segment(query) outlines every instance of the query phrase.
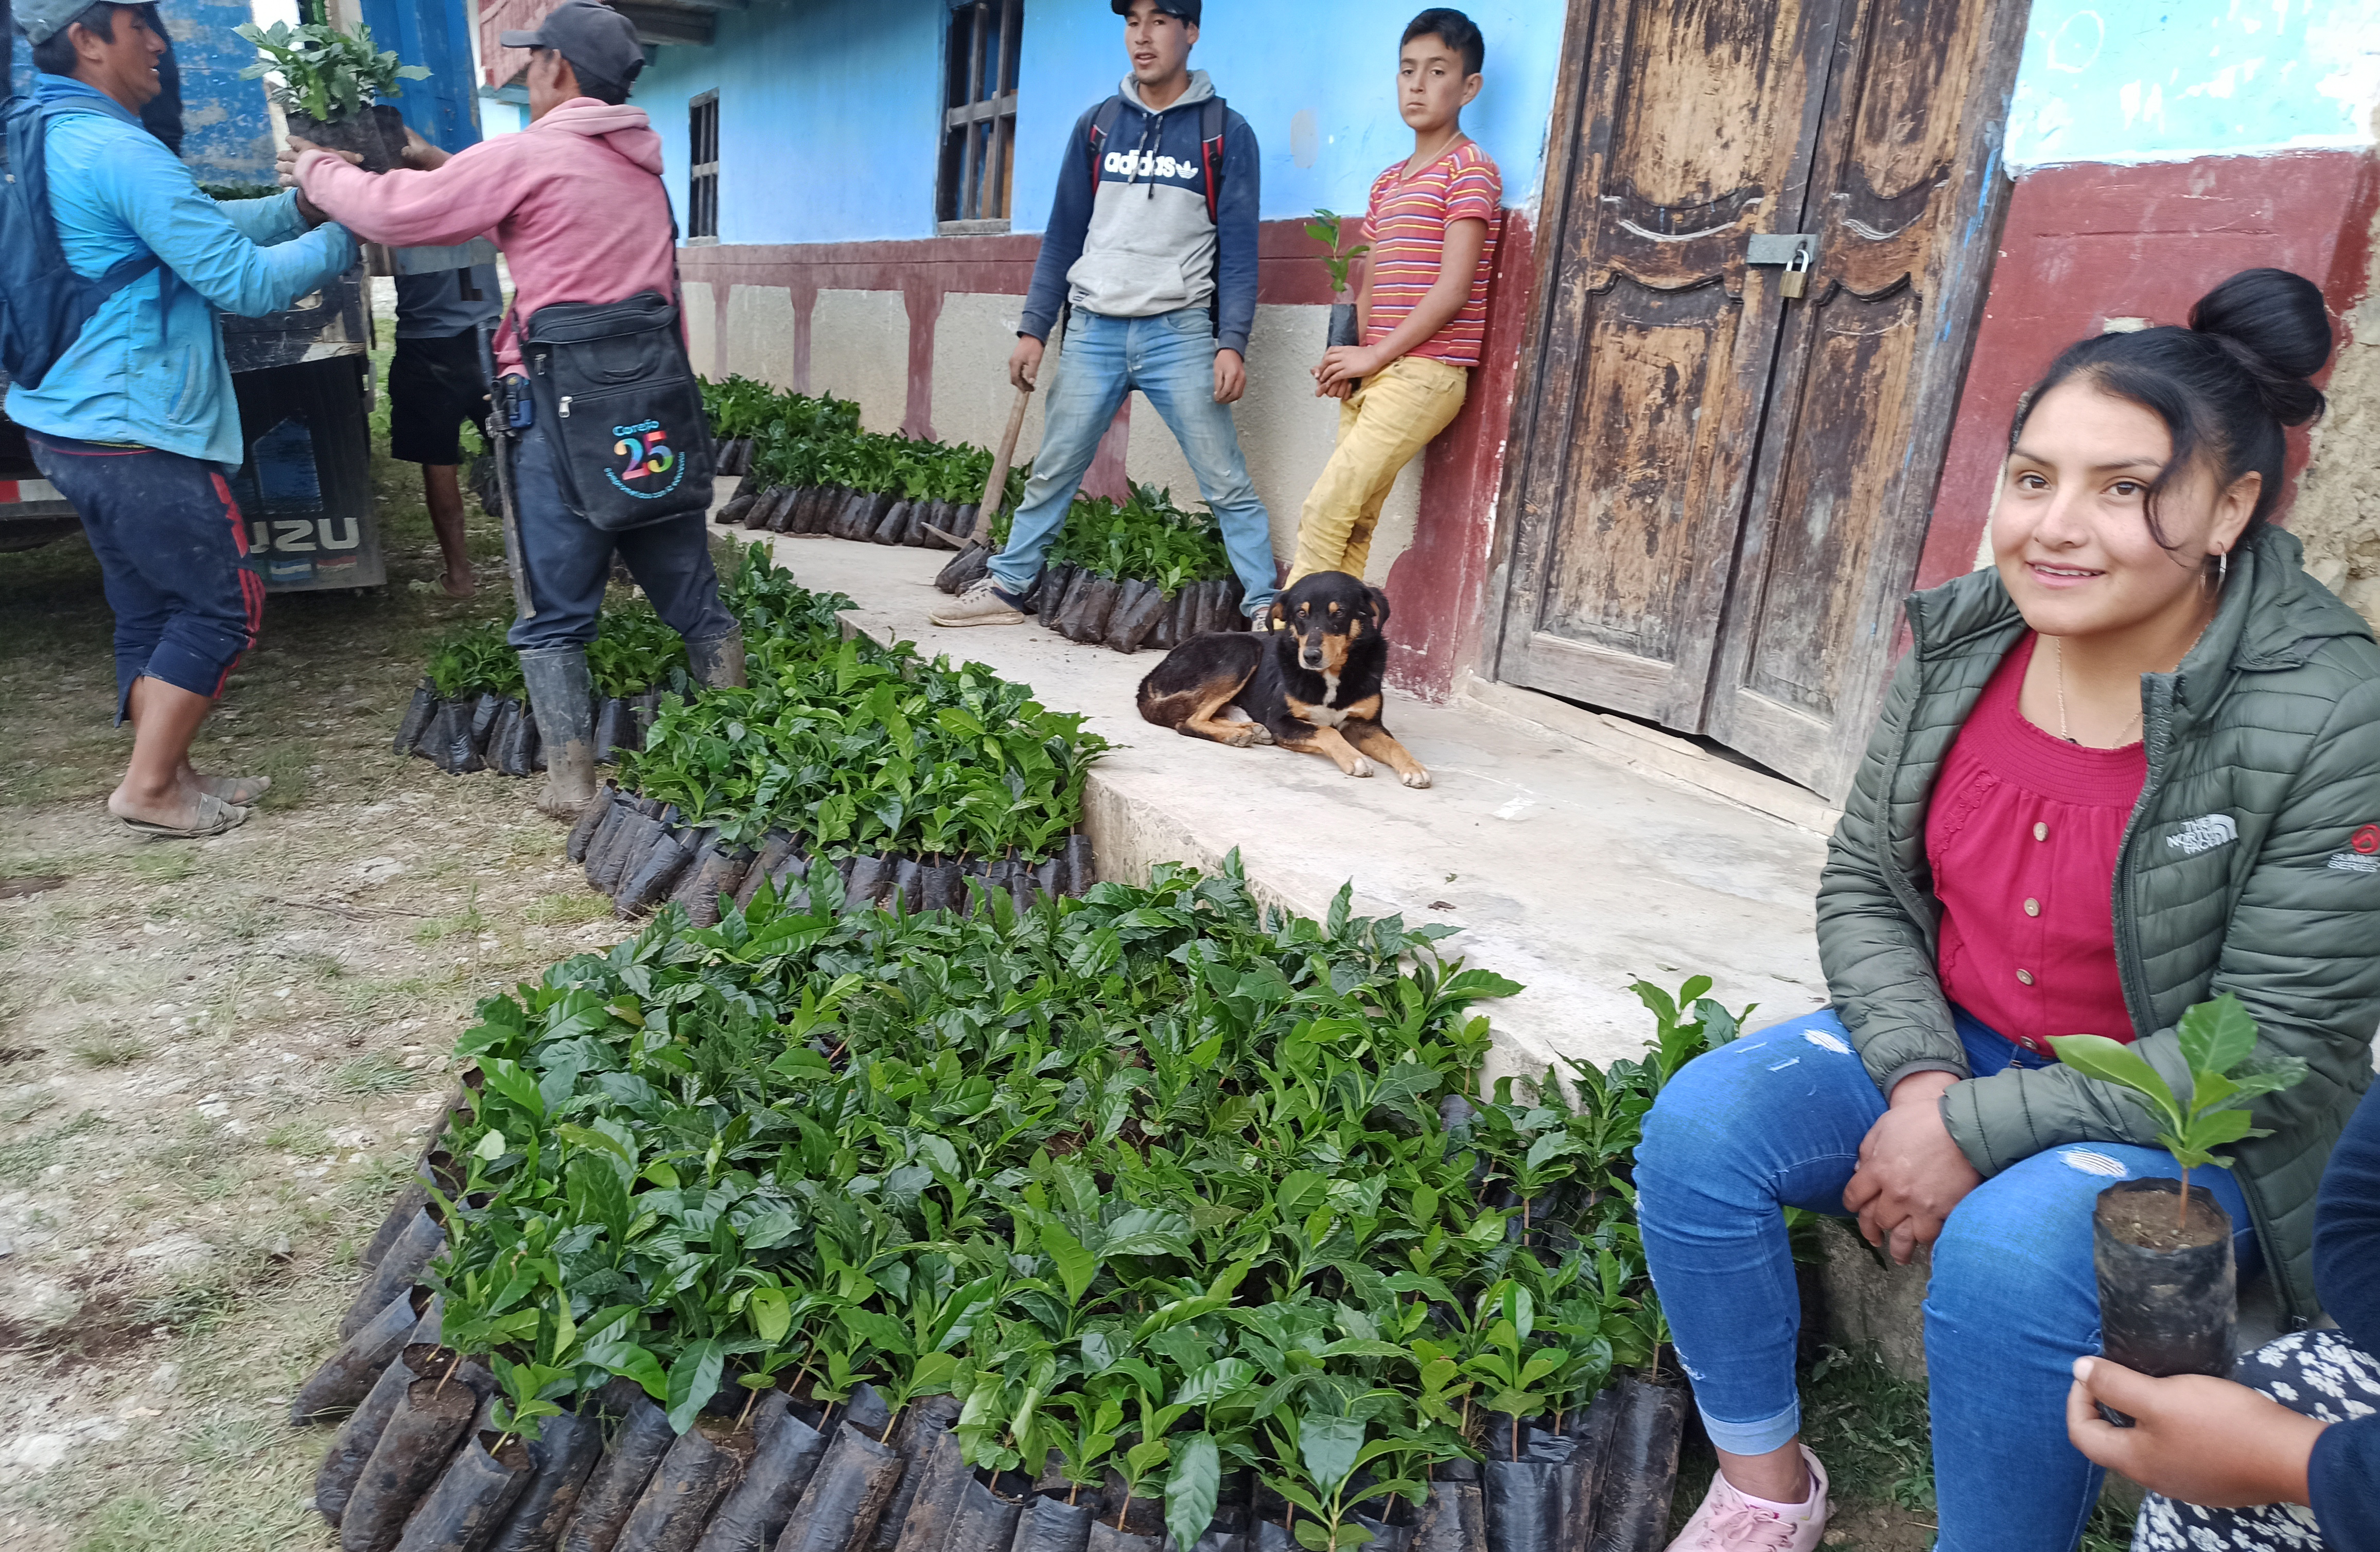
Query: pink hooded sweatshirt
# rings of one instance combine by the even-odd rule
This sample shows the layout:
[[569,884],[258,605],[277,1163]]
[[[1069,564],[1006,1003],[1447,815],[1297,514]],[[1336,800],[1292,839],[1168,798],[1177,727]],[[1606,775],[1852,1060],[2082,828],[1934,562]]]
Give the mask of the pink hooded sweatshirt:
[[[648,290],[671,298],[675,282],[674,251],[662,173],[662,145],[642,109],[580,97],[560,104],[524,130],[470,146],[433,171],[398,170],[373,176],[326,152],[309,152],[297,162],[297,181],[309,200],[363,239],[398,246],[453,245],[490,234],[508,260],[517,318],[524,321],[551,302],[611,303]],[[502,368],[519,370],[519,346],[509,329],[499,344]]]

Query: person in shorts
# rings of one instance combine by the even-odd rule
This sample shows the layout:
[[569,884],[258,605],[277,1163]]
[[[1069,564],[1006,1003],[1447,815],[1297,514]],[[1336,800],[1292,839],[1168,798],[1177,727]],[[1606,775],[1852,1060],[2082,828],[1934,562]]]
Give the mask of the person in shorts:
[[392,458],[421,466],[423,492],[443,562],[443,588],[450,598],[471,597],[476,586],[468,552],[460,467],[464,460],[460,429],[468,422],[485,438],[489,392],[477,328],[501,316],[503,292],[493,262],[449,270],[395,276],[398,307],[395,353],[388,378]]
[[242,822],[270,784],[265,776],[203,775],[190,763],[191,744],[261,626],[265,584],[248,551],[248,528],[227,482],[244,462],[244,443],[220,316],[264,317],[287,308],[347,270],[356,254],[351,235],[298,195],[218,203],[138,115],[164,91],[165,24],[155,6],[55,0],[15,0],[14,23],[32,46],[32,100],[42,113],[51,217],[67,265],[82,282],[119,281],[37,380],[9,384],[6,413],[25,430],[35,465],[76,509],[99,565],[115,623],[115,718],[134,724],[130,759],[106,806],[122,824],[148,837],[212,837]]

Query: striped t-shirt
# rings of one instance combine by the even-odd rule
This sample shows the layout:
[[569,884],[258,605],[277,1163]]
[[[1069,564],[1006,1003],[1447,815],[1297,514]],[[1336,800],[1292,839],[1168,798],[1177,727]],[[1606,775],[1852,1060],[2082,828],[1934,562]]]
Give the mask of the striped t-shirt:
[[1411,354],[1469,369],[1480,364],[1486,321],[1488,286],[1500,225],[1500,176],[1493,161],[1474,142],[1465,139],[1420,172],[1407,178],[1403,162],[1393,164],[1378,176],[1370,191],[1366,225],[1371,309],[1365,344],[1377,345],[1403,323],[1438,278],[1448,226],[1458,220],[1477,219],[1487,223],[1488,234],[1464,307]]

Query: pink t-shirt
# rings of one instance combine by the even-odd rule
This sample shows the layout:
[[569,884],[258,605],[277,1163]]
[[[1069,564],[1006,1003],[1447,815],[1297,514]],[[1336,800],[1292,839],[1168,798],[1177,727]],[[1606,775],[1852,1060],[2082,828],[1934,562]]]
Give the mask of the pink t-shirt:
[[2000,1035],[2048,1056],[2047,1037],[2089,1033],[2129,1042],[2136,1037],[2123,997],[2113,939],[2112,884],[2122,836],[2146,779],[2143,746],[2099,751],[2071,745],[2026,721],[2019,708],[2019,692],[2038,638],[2030,637],[2008,654],[1958,736],[1937,782],[1926,822],[1926,847],[1942,915],[1937,966],[1948,999]]
[[1480,363],[1486,322],[1488,287],[1500,226],[1500,176],[1494,163],[1475,143],[1465,139],[1408,178],[1403,161],[1386,168],[1371,187],[1366,224],[1371,306],[1365,344],[1377,345],[1404,322],[1439,278],[1448,226],[1465,218],[1482,220],[1488,229],[1466,301],[1455,316],[1410,354],[1468,369]]

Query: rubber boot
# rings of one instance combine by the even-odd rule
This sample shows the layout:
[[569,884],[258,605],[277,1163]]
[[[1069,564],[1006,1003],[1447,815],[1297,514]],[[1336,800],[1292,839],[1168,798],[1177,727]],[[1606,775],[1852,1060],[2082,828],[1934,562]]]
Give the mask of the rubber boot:
[[547,758],[547,782],[537,805],[543,813],[574,822],[595,794],[593,688],[584,648],[523,649],[518,654],[528,692]]
[[740,630],[718,637],[686,643],[692,674],[697,681],[709,687],[741,687],[747,685],[745,643]]

